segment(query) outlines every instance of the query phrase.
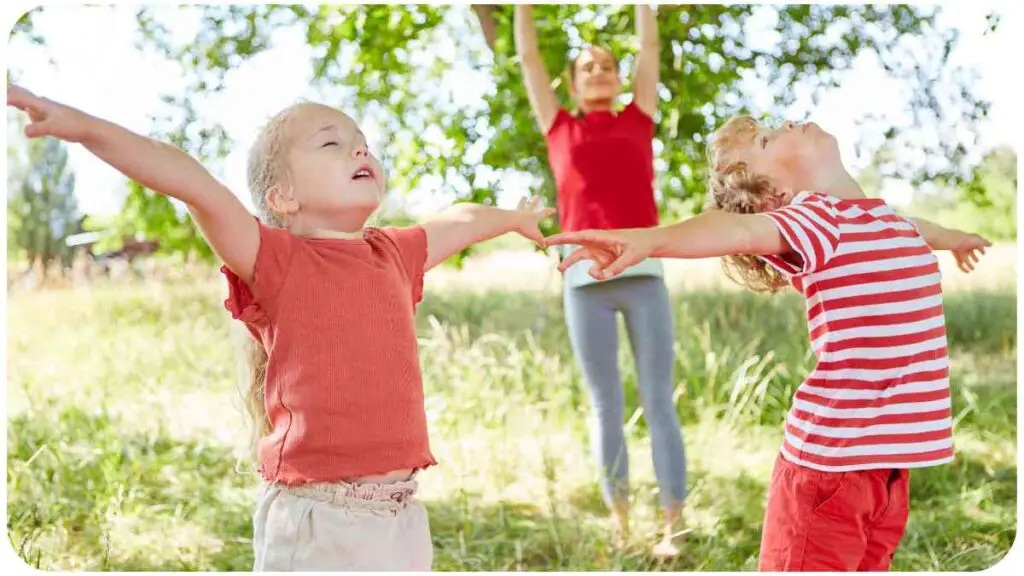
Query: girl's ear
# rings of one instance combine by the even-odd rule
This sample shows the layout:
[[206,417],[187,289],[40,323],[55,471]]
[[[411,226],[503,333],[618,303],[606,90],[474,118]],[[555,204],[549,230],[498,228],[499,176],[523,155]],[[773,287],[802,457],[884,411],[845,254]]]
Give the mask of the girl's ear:
[[266,200],[269,207],[275,212],[284,216],[291,216],[298,212],[300,206],[298,201],[291,194],[289,189],[279,184],[275,184],[268,189],[266,195]]

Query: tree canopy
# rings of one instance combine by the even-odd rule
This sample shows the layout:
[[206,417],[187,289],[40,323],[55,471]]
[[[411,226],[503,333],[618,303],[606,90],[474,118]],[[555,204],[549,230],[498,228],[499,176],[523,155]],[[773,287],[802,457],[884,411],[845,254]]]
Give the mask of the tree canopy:
[[[221,92],[229,73],[245,61],[271,48],[279,30],[300,31],[311,50],[310,83],[358,120],[375,119],[383,134],[383,156],[393,188],[406,191],[431,187],[459,199],[493,204],[508,174],[529,173],[552,205],[555,193],[542,138],[531,115],[515,53],[512,29],[513,6],[373,5],[220,5],[183,7],[145,7],[138,10],[139,44],[182,62],[187,74],[180,91],[165,98],[175,112],[160,133],[202,159],[224,157],[233,144],[214,118],[200,118],[193,104],[194,95]],[[940,137],[914,138],[913,127],[887,127],[884,147],[917,147],[929,161],[892,161],[880,167],[885,176],[919,181],[941,179],[958,184],[973,177],[965,161],[988,105],[974,94],[972,71],[949,67],[949,56],[958,41],[955,31],[938,27],[938,8],[911,6],[843,6],[671,5],[657,7],[661,52],[660,108],[656,118],[657,187],[663,211],[677,218],[697,209],[704,194],[704,138],[725,119],[737,113],[778,114],[807,90],[815,97],[840,83],[859,57],[874,56],[888,74],[907,82],[912,95],[908,105],[915,125],[929,124]],[[567,63],[583,45],[608,46],[621,60],[627,86],[636,43],[632,6],[541,5],[534,9],[541,52],[564,105],[570,104],[565,88]],[[196,19],[196,34],[184,37],[161,20],[165,10],[190,10]],[[479,95],[457,83],[456,68],[484,74],[489,81]],[[745,88],[751,82],[761,82],[775,99],[771,107],[761,110]],[[138,189],[128,199],[140,207],[156,196]],[[34,33],[28,21],[22,33]]]

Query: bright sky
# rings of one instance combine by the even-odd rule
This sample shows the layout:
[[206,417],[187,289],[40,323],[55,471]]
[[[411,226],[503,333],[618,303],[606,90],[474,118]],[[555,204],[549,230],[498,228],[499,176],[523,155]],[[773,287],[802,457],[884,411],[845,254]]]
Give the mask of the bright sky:
[[[36,19],[37,32],[50,44],[47,52],[18,43],[8,45],[7,64],[21,71],[20,82],[32,91],[83,109],[142,133],[148,133],[152,124],[150,117],[167,109],[160,101],[160,94],[177,92],[182,76],[176,64],[167,63],[134,48],[135,6],[119,6],[115,9],[65,5],[50,7]],[[274,48],[251,60],[232,73],[226,92],[214,101],[200,102],[200,110],[219,119],[236,144],[235,151],[219,166],[208,167],[249,205],[244,175],[245,153],[259,126],[268,116],[301,98],[318,99],[310,87],[308,50],[300,34],[285,34],[276,39]],[[943,8],[943,24],[951,23],[960,31],[961,41],[953,59],[978,71],[977,94],[991,102],[989,121],[983,126],[976,156],[997,145],[1015,142],[1021,122],[1020,105],[1014,102],[1016,75],[1007,72],[1019,68],[1019,40],[1024,34],[1019,10],[999,8],[1004,17],[997,33],[985,35],[985,15],[1001,3],[975,1],[950,3]],[[868,61],[860,62],[839,88],[827,94],[814,110],[810,118],[838,137],[845,160],[854,171],[864,167],[869,159],[856,156],[853,145],[857,138],[856,121],[868,113],[900,115],[900,86]],[[86,213],[109,213],[118,210],[124,192],[123,177],[76,145],[69,151],[75,172],[80,210]],[[487,78],[465,71],[448,76],[462,94],[476,94]],[[895,183],[884,192],[892,202],[908,202],[911,192],[908,186]],[[371,124],[362,126],[373,144],[376,132]],[[525,181],[507,191],[516,195],[524,193]],[[182,22],[164,22],[177,31]],[[439,200],[419,204],[428,209]],[[174,8],[162,11],[173,16]]]

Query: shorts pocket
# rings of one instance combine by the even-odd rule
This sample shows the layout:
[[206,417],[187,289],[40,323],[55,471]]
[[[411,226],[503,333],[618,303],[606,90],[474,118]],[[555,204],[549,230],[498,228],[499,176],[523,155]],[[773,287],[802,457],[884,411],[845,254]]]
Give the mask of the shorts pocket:
[[856,475],[846,472],[819,472],[816,484],[813,512],[818,515],[836,518],[844,518],[849,517],[855,513],[851,499],[855,497],[856,485]]

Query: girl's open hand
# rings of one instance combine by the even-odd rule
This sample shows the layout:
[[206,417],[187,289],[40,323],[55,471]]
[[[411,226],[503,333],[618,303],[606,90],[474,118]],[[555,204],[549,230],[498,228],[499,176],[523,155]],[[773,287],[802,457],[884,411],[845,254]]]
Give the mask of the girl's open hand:
[[36,95],[29,91],[16,85],[8,85],[7,92],[7,104],[27,113],[31,122],[25,129],[25,135],[30,138],[50,136],[71,142],[81,142],[86,136],[88,129],[88,115],[76,109]]
[[540,230],[539,225],[541,221],[555,214],[556,210],[553,208],[543,208],[541,205],[541,197],[535,196],[529,199],[525,198],[521,199],[515,211],[515,215],[517,220],[514,231],[535,242],[542,248],[546,246],[544,237]]

